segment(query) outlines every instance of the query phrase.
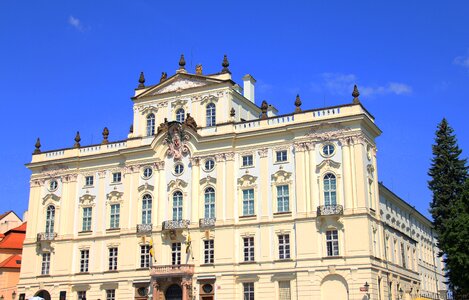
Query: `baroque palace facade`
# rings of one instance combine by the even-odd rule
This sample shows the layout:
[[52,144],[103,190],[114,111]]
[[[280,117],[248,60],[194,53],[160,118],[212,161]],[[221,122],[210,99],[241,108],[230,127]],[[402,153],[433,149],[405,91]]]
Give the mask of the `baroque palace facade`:
[[20,300],[36,295],[47,299],[186,299],[413,299],[424,293],[435,296],[445,288],[442,282],[442,264],[436,257],[436,243],[429,220],[378,182],[375,138],[381,134],[372,115],[360,104],[358,90],[354,88],[352,104],[302,111],[300,97],[296,98],[294,113],[281,115],[264,101],[259,107],[254,100],[255,79],[249,75],[243,77],[243,89],[232,80],[228,60],[224,58],[221,73],[204,75],[201,66],[197,66],[195,74],[187,73],[182,55],[177,73],[169,78],[164,72],[158,84],[147,86],[142,72],[133,100],[133,123],[127,140],[108,142],[109,131],[104,128],[102,144],[81,146],[78,132],[72,148],[41,152],[39,138],[29,168],[32,172],[29,205],[29,224],[24,245],[19,290]]

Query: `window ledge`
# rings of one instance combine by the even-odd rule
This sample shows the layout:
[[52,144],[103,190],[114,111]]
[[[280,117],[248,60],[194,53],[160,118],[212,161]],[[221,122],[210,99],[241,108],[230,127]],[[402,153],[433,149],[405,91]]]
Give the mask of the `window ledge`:
[[77,272],[79,273],[75,273],[75,275],[88,275],[91,273],[87,272]]
[[118,185],[122,184],[122,181],[118,181],[120,182],[111,182],[110,184],[111,186]]
[[242,265],[255,264],[256,264],[256,261],[243,261],[238,264]]
[[322,257],[322,259],[327,259],[325,260],[332,259],[342,259],[345,257],[341,256],[324,256],[326,257]]
[[110,228],[106,229],[106,232],[116,232],[120,231],[120,228]]
[[243,169],[254,168],[254,165],[249,165],[245,166],[241,166],[240,169]]
[[288,212],[276,212],[273,214],[275,218],[276,217],[291,216],[292,214],[292,212],[290,211],[286,211]]
[[38,275],[37,278],[44,278],[51,277],[51,275],[49,274],[40,274],[42,275]]
[[214,265],[214,263],[205,263],[200,265],[202,267],[213,267]]
[[294,260],[291,258],[287,258],[285,259],[277,259],[273,261],[275,262],[291,262]]
[[149,271],[147,270],[151,267],[142,267],[134,269],[137,271],[144,271],[142,270]]
[[83,188],[85,189],[94,188],[94,185],[84,185]]
[[255,215],[247,215],[245,216],[239,216],[239,219],[242,220],[254,220],[258,217]]
[[289,162],[289,160],[285,160],[287,161],[276,161],[272,164],[276,165],[283,164],[288,164]]
[[106,271],[102,272],[106,274],[109,273],[118,273],[118,270],[108,270]]
[[93,233],[94,232],[90,230],[88,231],[82,231],[78,232],[78,235],[89,235]]

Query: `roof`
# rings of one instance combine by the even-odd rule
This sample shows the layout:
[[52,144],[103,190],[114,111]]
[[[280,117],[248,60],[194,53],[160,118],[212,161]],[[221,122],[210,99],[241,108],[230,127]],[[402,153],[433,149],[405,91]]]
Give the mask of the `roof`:
[[9,231],[25,232],[26,232],[27,224],[27,222],[22,223],[20,226],[10,229]]
[[0,249],[22,249],[23,247],[23,242],[24,242],[27,223],[26,222],[21,225],[8,231],[5,233],[5,237],[0,241]]
[[18,216],[14,211],[10,210],[11,211],[8,211],[2,214],[0,214],[0,221],[4,218],[11,213],[12,213],[20,220],[22,219],[18,217]]
[[21,255],[17,254],[18,255],[12,255],[0,263],[0,268],[18,268],[18,270],[21,266],[21,259],[22,259]]

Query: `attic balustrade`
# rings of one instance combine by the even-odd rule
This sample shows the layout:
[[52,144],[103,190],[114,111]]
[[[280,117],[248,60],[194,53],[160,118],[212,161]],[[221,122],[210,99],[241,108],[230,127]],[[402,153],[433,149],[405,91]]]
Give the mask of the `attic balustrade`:
[[341,205],[322,205],[317,207],[317,215],[319,216],[338,215],[343,215],[343,206]]
[[190,220],[186,220],[182,219],[184,220],[168,220],[163,222],[162,225],[162,229],[165,230],[183,229],[188,228],[188,227],[190,224]]
[[152,226],[154,224],[137,224],[137,233],[142,234],[148,234],[152,232]]
[[57,233],[51,232],[53,233],[43,232],[42,232],[37,234],[37,240],[38,242],[45,241],[50,241],[54,240],[57,236]]

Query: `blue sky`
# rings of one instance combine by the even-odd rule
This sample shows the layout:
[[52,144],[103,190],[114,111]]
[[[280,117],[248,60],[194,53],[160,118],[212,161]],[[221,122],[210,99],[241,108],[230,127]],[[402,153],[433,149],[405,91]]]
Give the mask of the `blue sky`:
[[257,102],[265,99],[284,113],[293,112],[296,93],[301,95],[304,109],[349,103],[353,84],[357,83],[361,92],[361,101],[374,116],[383,133],[377,140],[379,180],[426,215],[431,195],[427,188],[427,175],[436,125],[445,116],[455,130],[465,158],[469,150],[469,139],[466,112],[469,106],[469,3],[465,1],[287,1],[134,1],[0,1],[0,127],[2,131],[0,138],[0,211],[13,209],[20,214],[27,209],[30,172],[23,165],[30,161],[36,137],[41,137],[42,149],[47,150],[72,146],[75,131],[81,131],[82,145],[100,142],[102,128],[108,126],[111,140],[125,139],[133,115],[130,98],[137,83],[139,72],[144,70],[148,84],[157,82],[163,70],[172,76],[177,68],[180,53],[185,53],[188,69],[193,69],[200,62],[207,73],[220,71],[223,54],[228,54],[234,81],[240,82],[243,75],[250,72],[257,80]]

